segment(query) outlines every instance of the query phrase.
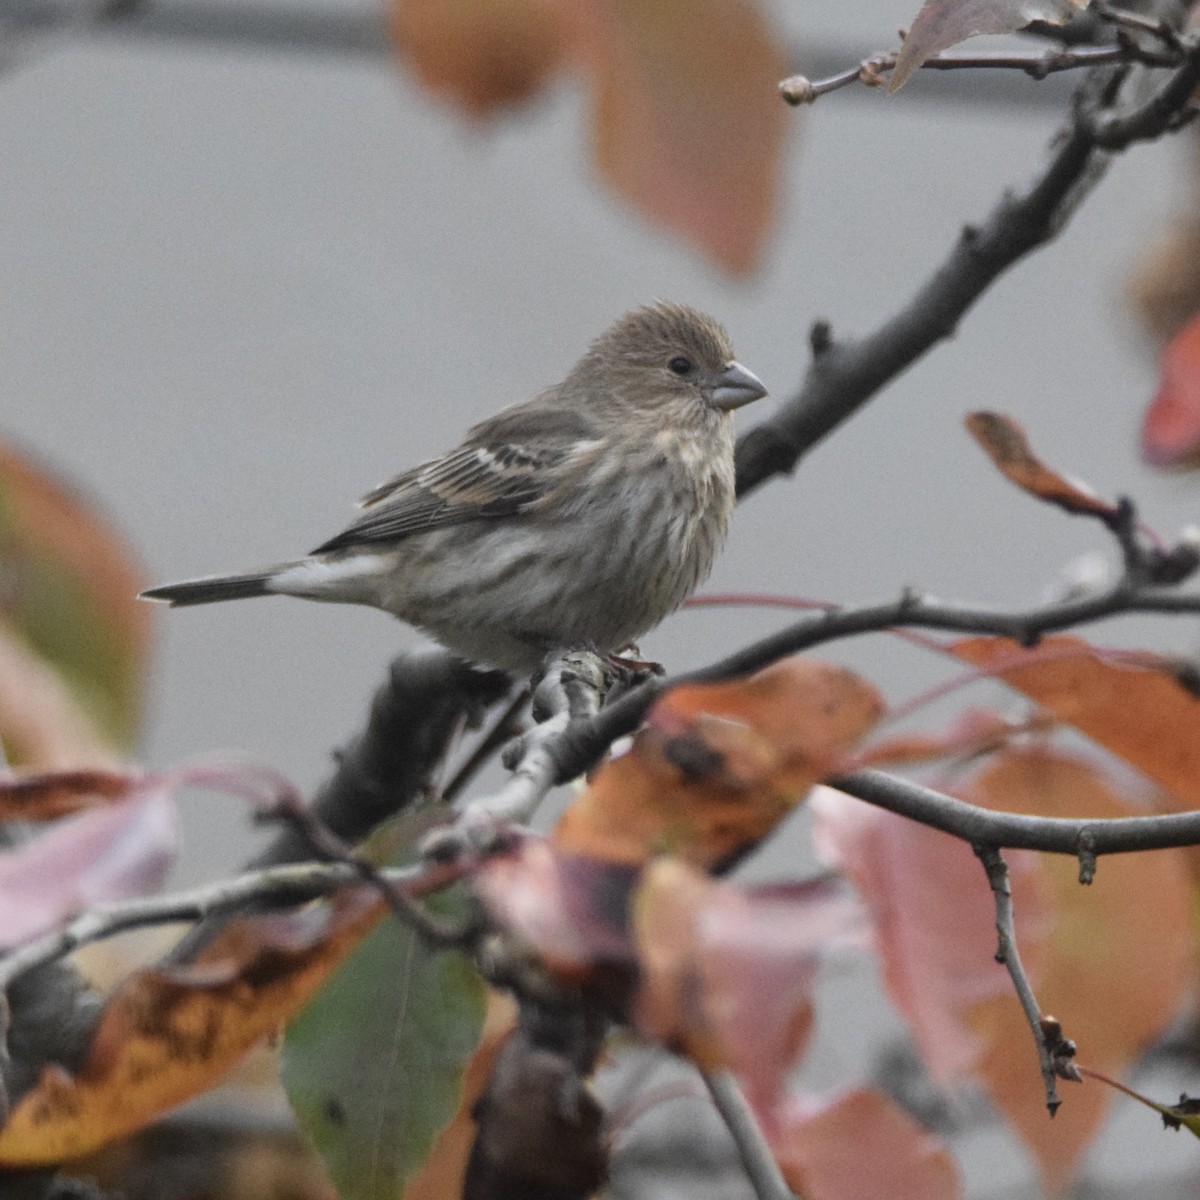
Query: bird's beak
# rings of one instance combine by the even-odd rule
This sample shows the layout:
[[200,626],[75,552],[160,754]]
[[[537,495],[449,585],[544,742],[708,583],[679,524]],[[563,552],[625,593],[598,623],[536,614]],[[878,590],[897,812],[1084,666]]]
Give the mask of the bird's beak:
[[724,411],[731,411],[767,395],[767,390],[758,378],[735,360],[728,363],[720,376],[712,393],[711,401],[715,407]]

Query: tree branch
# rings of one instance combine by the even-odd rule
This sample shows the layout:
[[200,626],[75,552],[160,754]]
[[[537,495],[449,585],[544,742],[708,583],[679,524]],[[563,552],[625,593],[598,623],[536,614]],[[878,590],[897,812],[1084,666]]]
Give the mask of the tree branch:
[[1091,819],[1050,818],[985,810],[917,783],[877,769],[866,769],[830,779],[829,785],[871,804],[958,837],[972,845],[1027,849],[1080,857],[1083,870],[1094,869],[1094,858],[1104,855],[1200,845],[1200,810],[1138,817]]
[[728,1071],[702,1071],[701,1074],[716,1107],[732,1137],[758,1200],[797,1200],[785,1180],[748,1103],[733,1076]]
[[1134,140],[1157,136],[1176,127],[1189,103],[1200,66],[1200,41],[1189,44],[1186,61],[1149,99],[1124,115],[1114,109],[1127,66],[1094,68],[1076,94],[1071,118],[1053,141],[1050,161],[1025,191],[1007,193],[981,225],[965,227],[949,255],[898,313],[862,339],[836,341],[823,322],[813,328],[812,360],[800,390],[768,420],[744,433],[737,445],[738,494],[743,497],[775,475],[791,472],[805,453],[872,398],[874,394],[955,330],[962,317],[1000,274],[1060,231],[1081,199],[1099,179],[1107,163],[1107,151],[1122,150]]
[[[67,956],[84,945],[137,928],[189,920],[201,920],[213,914],[241,912],[254,908],[300,904],[362,881],[360,872],[351,864],[306,862],[259,869],[175,894],[160,895],[119,903],[97,905],[79,914],[66,925],[0,956],[0,993],[35,968]],[[476,864],[464,859],[452,865],[426,864],[411,867],[379,869],[378,876],[391,888],[414,900],[441,890],[470,872]]]
[[[1015,928],[1011,889],[1009,884],[1007,866],[998,849],[993,846],[975,845],[974,850],[984,867],[994,899],[996,915],[995,919],[998,941],[995,959],[1006,967],[1027,1021],[1032,1031],[1046,1094],[1046,1102],[1050,1115],[1054,1116],[1061,1104],[1056,1085],[1060,1074],[1071,1072],[1052,1052],[1044,1031],[1044,1019],[1020,958]],[[1059,1036],[1057,1046],[1069,1045]],[[1077,1072],[1069,1077],[1079,1080]]]
[[[1022,72],[1034,79],[1040,80],[1061,72],[1117,64],[1139,64],[1167,68],[1179,66],[1185,52],[1184,46],[1155,50],[1144,47],[1127,36],[1109,45],[1067,47],[1008,54],[938,54],[925,59],[919,69],[937,71],[978,70],[1009,70]],[[787,103],[796,106],[811,104],[821,97],[856,83],[883,87],[886,74],[894,68],[899,52],[895,51],[864,59],[855,66],[823,79],[811,80],[801,74],[784,79],[779,85],[780,94]]]
[[[475,722],[486,708],[503,697],[511,686],[506,675],[473,667],[448,652],[438,650],[398,656],[389,666],[386,679],[373,696],[365,728],[345,747],[335,753],[336,769],[312,800],[313,817],[343,842],[357,844],[385,820],[432,793],[431,782],[463,725]],[[249,869],[306,860],[312,853],[304,834],[292,826],[246,865]],[[184,962],[223,927],[228,908],[200,922],[170,951],[168,962]],[[247,896],[246,903],[255,902],[260,910],[273,898]]]

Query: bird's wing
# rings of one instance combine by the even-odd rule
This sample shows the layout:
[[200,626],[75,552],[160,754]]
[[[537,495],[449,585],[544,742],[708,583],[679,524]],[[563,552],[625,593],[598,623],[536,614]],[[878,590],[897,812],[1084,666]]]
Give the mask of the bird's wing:
[[472,520],[511,516],[524,510],[558,485],[565,467],[595,444],[596,432],[592,423],[573,410],[519,405],[474,428],[462,447],[391,479],[366,495],[361,502],[364,513],[343,532],[320,545],[311,553],[323,553],[372,542],[401,540],[419,532]]

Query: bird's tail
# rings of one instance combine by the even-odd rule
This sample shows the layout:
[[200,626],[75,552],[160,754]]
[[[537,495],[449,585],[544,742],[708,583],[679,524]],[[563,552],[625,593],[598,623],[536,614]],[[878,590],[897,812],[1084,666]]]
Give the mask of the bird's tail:
[[165,602],[173,607],[196,605],[227,600],[253,597],[274,594],[268,585],[279,568],[273,568],[248,574],[204,578],[151,588],[141,593],[142,598]]

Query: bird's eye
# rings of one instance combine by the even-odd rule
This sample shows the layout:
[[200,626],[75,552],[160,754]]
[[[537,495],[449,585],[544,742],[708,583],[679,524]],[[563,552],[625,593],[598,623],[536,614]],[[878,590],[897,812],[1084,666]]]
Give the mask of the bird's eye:
[[684,356],[675,356],[668,362],[668,368],[677,375],[684,376],[690,374],[693,369],[693,364],[690,359]]

